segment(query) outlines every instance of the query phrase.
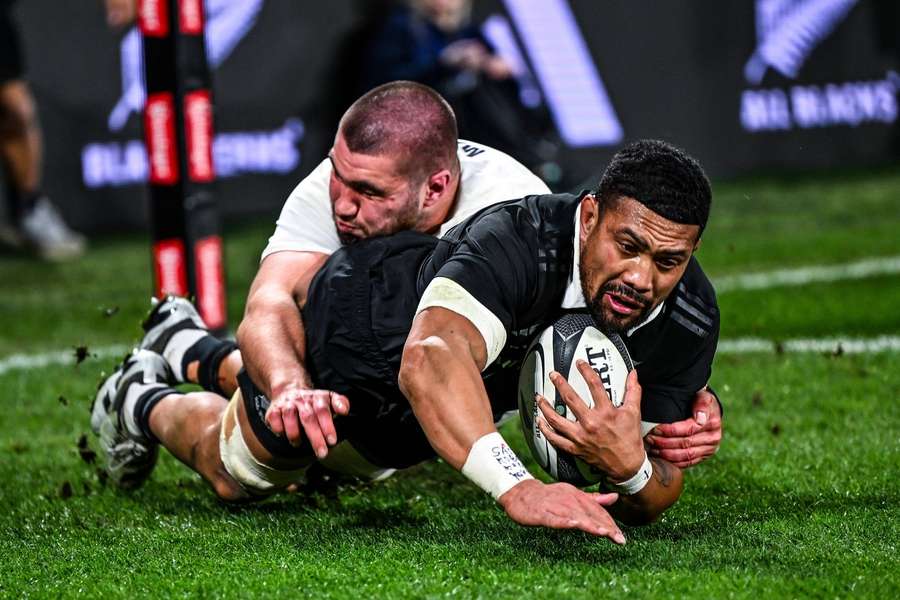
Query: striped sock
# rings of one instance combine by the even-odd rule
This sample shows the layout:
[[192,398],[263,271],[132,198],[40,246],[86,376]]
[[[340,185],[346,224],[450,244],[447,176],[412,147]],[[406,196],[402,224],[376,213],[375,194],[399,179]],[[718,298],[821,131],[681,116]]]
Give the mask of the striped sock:
[[182,383],[186,382],[186,368],[189,363],[197,358],[189,357],[197,352],[191,352],[197,344],[208,338],[215,340],[206,330],[198,329],[184,329],[175,333],[168,341],[162,353],[178,382]]
[[198,384],[205,390],[224,396],[225,394],[218,382],[218,372],[222,362],[232,352],[237,349],[237,344],[229,340],[221,340],[208,334],[198,339],[184,352],[181,364],[181,370],[186,371],[188,365],[194,361],[198,361]]
[[149,418],[152,410],[160,400],[171,394],[178,394],[177,391],[164,383],[154,382],[150,383],[136,382],[130,385],[126,391],[126,395],[121,410],[121,416],[127,430],[132,436],[149,441],[158,443],[159,441],[150,429]]

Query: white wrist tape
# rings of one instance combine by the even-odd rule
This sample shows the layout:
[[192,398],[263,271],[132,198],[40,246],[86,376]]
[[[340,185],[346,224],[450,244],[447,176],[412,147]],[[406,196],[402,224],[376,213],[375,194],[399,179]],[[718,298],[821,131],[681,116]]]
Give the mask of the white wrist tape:
[[622,482],[609,482],[610,487],[621,494],[628,495],[633,495],[638,493],[645,487],[652,477],[653,468],[648,456],[645,453],[645,458],[637,473],[627,480]]
[[478,439],[471,448],[465,463],[461,470],[464,475],[484,490],[491,494],[495,500],[515,485],[524,480],[533,478],[516,455],[498,432],[493,432]]

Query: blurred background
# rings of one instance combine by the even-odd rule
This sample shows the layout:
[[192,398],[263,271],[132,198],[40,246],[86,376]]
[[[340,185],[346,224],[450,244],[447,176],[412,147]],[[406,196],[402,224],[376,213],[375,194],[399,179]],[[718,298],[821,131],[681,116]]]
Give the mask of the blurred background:
[[[281,594],[348,598],[422,595],[596,597],[600,590],[656,599],[664,589],[686,597],[898,597],[897,542],[900,537],[900,402],[900,135],[898,131],[900,4],[897,0],[474,0],[327,0],[206,0],[206,44],[213,85],[215,132],[212,150],[217,180],[203,189],[222,208],[228,327],[236,327],[263,248],[287,194],[326,155],[339,116],[354,98],[373,85],[398,77],[421,80],[439,89],[457,109],[463,137],[506,149],[560,191],[593,186],[615,150],[644,136],[668,139],[700,159],[713,180],[713,209],[698,258],[717,289],[722,325],[712,382],[725,407],[725,439],[716,458],[689,472],[689,492],[659,524],[627,533],[633,544],[613,550],[589,540],[509,528],[504,515],[443,463],[335,499],[286,497],[253,510],[224,513],[203,484],[168,455],[161,458],[153,483],[127,498],[106,486],[89,441],[88,411],[100,376],[136,342],[154,290],[147,155],[143,145],[141,47],[124,0],[0,0],[0,57],[17,47],[25,69],[17,87],[1,86],[0,235],[21,219],[60,252],[37,252],[0,244],[0,501],[0,596],[89,594],[133,598],[135,588],[150,596]],[[43,142],[43,167],[23,159],[23,135]],[[506,435],[527,456],[521,435]],[[17,181],[30,184],[30,194],[14,190]]]
[[[323,158],[330,145],[338,117],[354,98],[376,84],[401,77],[432,84],[451,100],[459,115],[463,137],[504,149],[540,174],[557,190],[572,190],[594,182],[614,151],[628,141],[645,137],[665,138],[691,151],[718,181],[749,174],[887,165],[900,156],[898,125],[898,10],[895,2],[871,0],[698,0],[691,2],[597,2],[593,0],[415,0],[394,2],[379,0],[207,0],[207,53],[214,81],[216,194],[227,220],[253,215],[273,219],[291,188]],[[19,28],[27,78],[36,101],[45,141],[44,189],[73,228],[91,234],[137,230],[148,224],[144,193],[147,171],[140,117],[144,98],[139,35],[131,25],[108,26],[103,1],[28,0],[12,3],[12,15]]]
[[[632,139],[654,137],[673,141],[700,159],[714,182],[714,207],[700,259],[718,287],[723,308],[723,339],[900,333],[895,294],[900,268],[900,119],[898,112],[900,9],[892,0],[698,0],[688,3],[573,0],[333,0],[326,3],[289,0],[206,0],[206,49],[213,85],[215,128],[212,151],[217,180],[208,189],[222,211],[228,325],[236,326],[261,252],[288,193],[328,153],[340,115],[355,98],[375,85],[397,78],[415,79],[436,87],[457,109],[462,137],[504,149],[539,174],[557,192],[593,187],[613,153]],[[42,132],[44,158],[37,190],[52,201],[58,239],[68,227],[85,235],[66,238],[63,255],[82,257],[63,266],[38,259],[35,252],[0,244],[1,354],[104,344],[113,352],[136,334],[134,327],[153,292],[147,155],[143,143],[142,110],[145,100],[141,38],[133,22],[133,0],[0,1],[19,43],[23,73]],[[7,162],[0,191],[0,232],[16,225],[13,178]],[[825,280],[826,292],[798,296],[792,286]],[[739,278],[762,272],[767,301]],[[779,276],[782,269],[799,269],[799,275]],[[106,318],[114,307],[120,318]]]

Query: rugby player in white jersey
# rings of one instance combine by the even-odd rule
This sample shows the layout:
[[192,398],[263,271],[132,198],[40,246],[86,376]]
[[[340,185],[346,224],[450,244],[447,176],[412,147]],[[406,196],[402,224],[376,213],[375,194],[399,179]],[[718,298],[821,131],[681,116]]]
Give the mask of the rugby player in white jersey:
[[[253,493],[278,491],[297,479],[297,472],[282,465],[259,444],[241,409],[226,415],[227,398],[237,391],[237,374],[243,367],[269,403],[265,420],[269,430],[296,445],[306,442],[326,465],[351,474],[374,478],[386,474],[337,440],[333,416],[349,413],[351,399],[316,387],[306,368],[304,329],[297,309],[305,304],[309,283],[329,255],[345,243],[407,229],[439,235],[475,212],[497,202],[548,191],[544,183],[510,157],[486,147],[461,141],[457,143],[455,120],[444,100],[426,86],[398,81],[376,89],[359,99],[344,115],[330,155],[289,197],[250,291],[245,317],[237,333],[240,347],[211,337],[189,303],[179,299],[167,299],[149,316],[142,348],[101,386],[92,414],[92,426],[102,439],[112,480],[125,488],[140,485],[152,471],[160,443],[209,482],[219,496],[230,501],[252,497],[233,477],[234,470],[261,483]],[[187,381],[196,382],[210,392],[178,393],[170,386]],[[225,463],[234,454],[253,457],[248,461]],[[698,394],[698,402],[716,401]],[[698,433],[717,435],[717,430]]]
[[[485,146],[457,139],[455,116],[446,101],[428,87],[410,82],[394,82],[376,88],[357,100],[344,115],[328,158],[297,186],[286,202],[249,293],[245,316],[237,332],[240,346],[212,338],[188,301],[171,297],[158,305],[145,324],[146,334],[139,351],[103,383],[94,406],[92,424],[107,451],[110,477],[125,487],[139,485],[152,471],[159,442],[213,485],[221,497],[235,499],[246,495],[232,481],[219,456],[219,435],[226,402],[237,389],[236,375],[243,367],[271,401],[266,420],[272,431],[297,443],[305,436],[322,459],[336,442],[333,413],[347,414],[351,399],[317,388],[304,367],[305,339],[299,310],[304,304],[309,283],[329,255],[346,243],[408,229],[439,235],[477,211],[495,203],[527,195],[550,193],[545,183],[510,156]],[[179,394],[168,386],[184,382],[196,382],[209,392]]]

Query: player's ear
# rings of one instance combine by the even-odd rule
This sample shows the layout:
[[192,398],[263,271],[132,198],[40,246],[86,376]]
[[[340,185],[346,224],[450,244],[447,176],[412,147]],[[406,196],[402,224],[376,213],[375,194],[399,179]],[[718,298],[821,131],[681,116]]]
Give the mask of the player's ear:
[[426,181],[426,187],[423,208],[427,208],[432,206],[442,200],[449,191],[452,178],[451,172],[447,169],[442,169],[431,174]]
[[582,198],[580,206],[580,240],[583,245],[591,233],[598,224],[600,219],[600,215],[599,204],[596,198],[593,194],[587,194]]

